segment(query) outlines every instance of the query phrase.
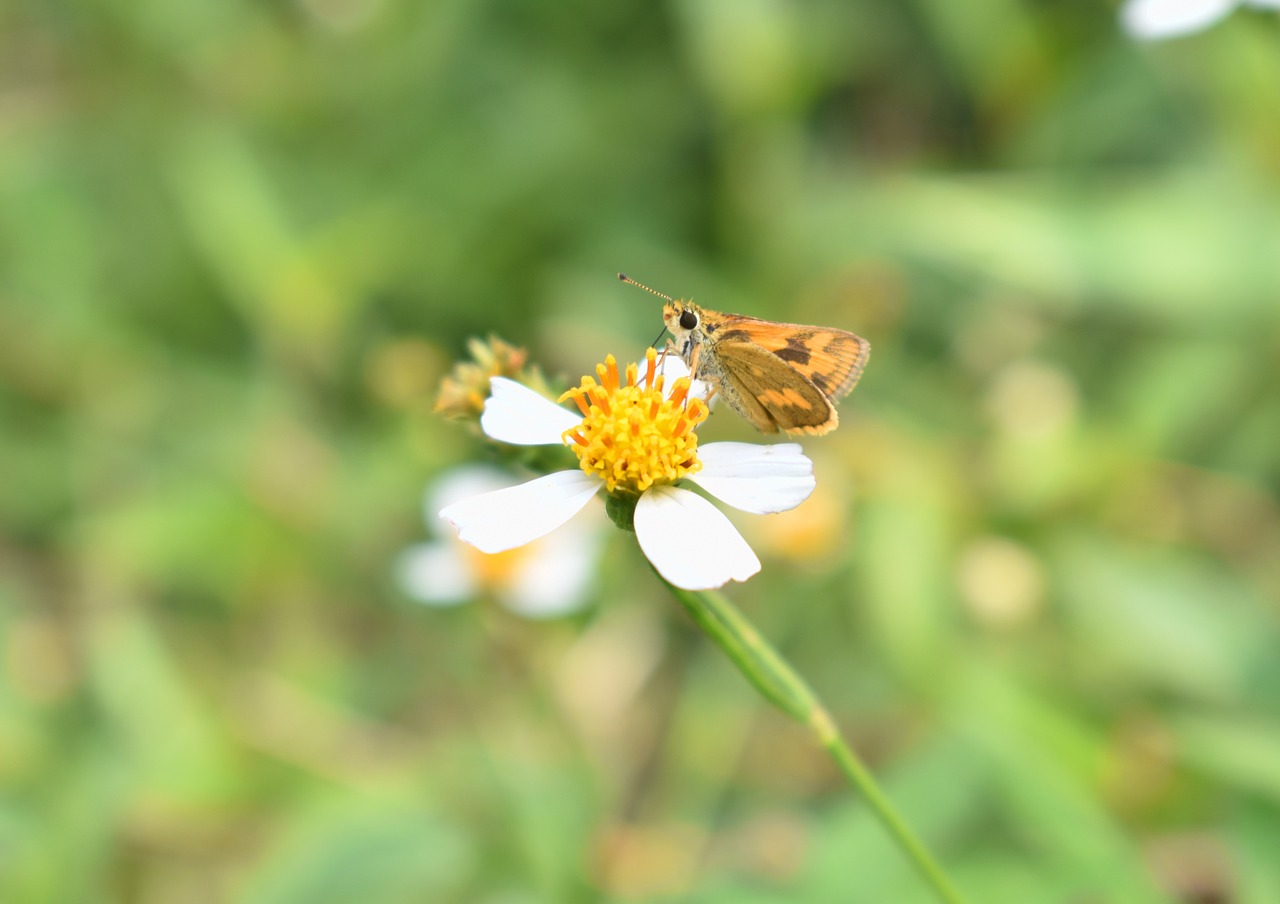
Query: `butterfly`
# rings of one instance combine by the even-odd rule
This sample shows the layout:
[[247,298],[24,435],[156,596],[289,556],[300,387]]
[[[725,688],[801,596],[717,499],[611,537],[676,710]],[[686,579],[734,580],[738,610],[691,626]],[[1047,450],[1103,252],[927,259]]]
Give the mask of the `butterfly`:
[[720,313],[658,292],[619,273],[618,278],[667,300],[662,317],[673,338],[669,346],[688,364],[692,378],[705,381],[735,410],[760,431],[822,435],[836,428],[839,420],[835,404],[855,387],[871,352],[867,340],[841,329],[776,322],[737,314]]

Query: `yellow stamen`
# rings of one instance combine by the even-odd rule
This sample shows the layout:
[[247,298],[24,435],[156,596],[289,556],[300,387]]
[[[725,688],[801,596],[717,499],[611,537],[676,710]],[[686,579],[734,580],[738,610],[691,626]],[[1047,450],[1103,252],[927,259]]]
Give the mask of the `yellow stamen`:
[[564,432],[564,439],[579,458],[583,471],[601,477],[611,495],[637,496],[653,485],[668,485],[702,468],[696,454],[697,438],[694,428],[707,417],[708,410],[703,400],[688,397],[689,379],[677,379],[670,400],[662,395],[663,377],[656,373],[656,351],[649,348],[646,358],[646,384],[638,383],[639,367],[633,363],[625,369],[625,383],[620,383],[617,362],[611,354],[596,370],[599,381],[585,375],[580,386],[565,393],[560,401],[573,398],[585,415],[582,423]]
[[[590,407],[584,399],[579,395],[572,395],[573,399],[584,416],[590,413]],[[560,397],[559,401],[563,402],[566,396],[570,396],[572,393],[566,393]]]

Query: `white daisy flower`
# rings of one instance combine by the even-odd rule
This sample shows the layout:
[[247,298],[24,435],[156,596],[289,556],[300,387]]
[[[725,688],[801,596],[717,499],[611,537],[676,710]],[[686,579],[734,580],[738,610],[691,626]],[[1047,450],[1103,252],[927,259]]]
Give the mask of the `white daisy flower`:
[[[399,556],[395,569],[400,586],[408,596],[429,606],[444,607],[456,605],[487,594],[521,616],[540,619],[562,616],[579,610],[587,601],[602,534],[598,523],[591,522],[590,513],[571,518],[562,530],[522,547],[496,555],[485,555],[452,535],[411,546]],[[436,512],[458,501],[511,487],[519,478],[493,467],[476,465],[453,469],[440,475],[423,493],[428,525],[437,524]]]
[[1240,6],[1260,8],[1280,9],[1280,0],[1127,0],[1121,10],[1121,23],[1132,37],[1145,40],[1156,40],[1180,37],[1206,29]]
[[743,581],[761,570],[758,558],[727,518],[705,498],[675,484],[686,479],[735,509],[761,514],[790,510],[804,501],[815,488],[812,464],[797,444],[710,443],[699,448],[695,428],[707,417],[707,404],[691,394],[686,367],[675,357],[666,358],[666,368],[680,375],[664,393],[665,376],[656,374],[656,352],[648,350],[645,380],[638,380],[638,365],[628,365],[623,383],[613,356],[597,367],[598,382],[589,376],[560,400],[574,399],[581,413],[572,413],[513,381],[494,377],[481,421],[483,432],[499,441],[521,445],[566,444],[579,456],[581,470],[556,472],[511,488],[487,493],[443,507],[439,515],[456,527],[462,540],[489,554],[513,549],[550,533],[582,509],[601,489],[625,506],[634,505],[634,529],[641,549],[662,577],[680,588],[697,590],[719,587],[731,580]]

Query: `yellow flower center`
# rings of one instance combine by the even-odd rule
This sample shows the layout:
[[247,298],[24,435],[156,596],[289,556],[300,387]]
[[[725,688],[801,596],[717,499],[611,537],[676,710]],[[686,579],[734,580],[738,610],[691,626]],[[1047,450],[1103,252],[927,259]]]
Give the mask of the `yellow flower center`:
[[700,398],[688,398],[689,378],[677,379],[668,398],[663,392],[664,376],[656,374],[656,350],[647,351],[647,380],[639,386],[637,364],[627,365],[625,384],[620,382],[617,364],[612,354],[596,368],[598,380],[584,375],[580,387],[567,391],[559,400],[573,399],[584,415],[582,423],[564,432],[564,440],[577,454],[583,471],[601,477],[609,494],[635,497],[654,485],[667,485],[702,468],[696,454],[697,440],[694,428],[708,416],[707,406]]
[[521,568],[528,562],[537,542],[498,553],[484,553],[465,543],[458,544],[463,555],[470,566],[478,584],[489,590],[502,590],[514,583]]

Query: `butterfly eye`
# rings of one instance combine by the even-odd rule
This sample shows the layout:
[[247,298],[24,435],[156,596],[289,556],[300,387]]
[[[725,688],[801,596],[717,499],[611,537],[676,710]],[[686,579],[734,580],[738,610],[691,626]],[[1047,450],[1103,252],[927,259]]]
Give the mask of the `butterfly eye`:
[[680,315],[679,324],[682,328],[687,330],[695,328],[698,324],[698,318],[694,311],[686,310]]

